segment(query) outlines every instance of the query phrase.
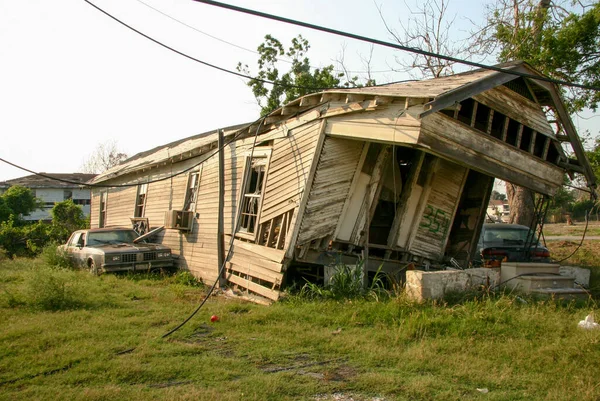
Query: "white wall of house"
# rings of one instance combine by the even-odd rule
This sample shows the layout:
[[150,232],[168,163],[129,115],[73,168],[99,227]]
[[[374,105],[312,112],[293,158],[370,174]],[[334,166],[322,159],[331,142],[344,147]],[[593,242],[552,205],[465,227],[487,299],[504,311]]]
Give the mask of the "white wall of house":
[[43,220],[50,220],[51,216],[50,212],[56,202],[61,202],[69,198],[69,194],[75,203],[81,206],[85,217],[90,216],[90,203],[91,195],[90,190],[85,189],[45,188],[33,190],[37,198],[41,199],[44,205],[43,209],[38,209],[27,216],[23,216],[24,220],[34,221]]

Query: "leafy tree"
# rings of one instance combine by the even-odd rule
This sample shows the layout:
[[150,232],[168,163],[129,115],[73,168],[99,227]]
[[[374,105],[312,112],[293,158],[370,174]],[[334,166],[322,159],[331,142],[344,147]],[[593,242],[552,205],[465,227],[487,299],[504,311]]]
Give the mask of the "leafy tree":
[[[498,0],[488,15],[488,24],[478,38],[487,50],[499,49],[498,58],[501,62],[517,59],[524,60],[546,75],[553,78],[600,87],[600,2],[579,2],[579,7],[575,8],[565,1],[540,0],[538,3],[531,0]],[[568,88],[563,90],[566,97],[566,103],[572,113],[587,107],[596,110],[600,97],[600,92],[575,88]]]
[[81,206],[74,204],[72,200],[70,199],[56,203],[51,212],[52,218],[52,224],[50,236],[53,241],[60,242],[66,241],[72,232],[87,227],[87,221],[83,213]]
[[[252,74],[248,66],[238,63],[237,70],[245,74],[256,76],[247,83],[251,89],[260,107],[262,116],[301,96],[326,89],[339,86],[345,75],[344,73],[335,73],[333,64],[312,70],[309,58],[305,56],[310,48],[309,42],[300,35],[293,39],[290,47],[286,50],[279,40],[270,35],[265,35],[265,41],[257,47],[259,55],[258,64],[259,69],[257,74]],[[291,59],[291,66],[288,72],[281,73],[277,65],[280,57],[285,57]],[[359,86],[357,77],[347,79],[343,86]],[[266,80],[274,83],[270,84],[263,82]]]
[[16,185],[10,187],[4,194],[0,195],[0,221],[6,221],[11,214],[17,219],[22,215],[26,216],[35,210],[41,207],[41,201],[35,197],[34,193],[28,188]]
[[505,201],[506,199],[506,195],[495,190],[493,190],[491,195],[491,199],[494,200],[500,200]]
[[600,138],[597,138],[594,145],[593,149],[587,152],[586,153],[595,175],[600,182]]

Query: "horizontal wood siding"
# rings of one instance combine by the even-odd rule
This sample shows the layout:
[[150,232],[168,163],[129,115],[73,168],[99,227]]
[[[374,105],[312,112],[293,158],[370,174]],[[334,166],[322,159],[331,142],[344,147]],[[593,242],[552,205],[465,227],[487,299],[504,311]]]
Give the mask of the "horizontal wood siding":
[[297,244],[301,245],[315,239],[334,234],[355,173],[364,146],[364,142],[338,138],[327,137],[325,141],[318,163],[314,179],[302,221]]
[[99,228],[99,218],[100,198],[100,194],[101,190],[97,188],[93,188],[91,192],[90,216],[90,228]]
[[186,173],[166,180],[150,183],[148,187],[145,211],[144,216],[148,218],[151,227],[158,227],[165,224],[165,214],[171,204],[173,210],[181,210],[183,206],[185,193],[188,179],[188,174]]
[[433,174],[428,190],[428,195],[425,200],[422,214],[414,236],[409,248],[411,253],[439,261],[443,257],[446,243],[457,206],[461,196],[464,181],[468,170],[464,167],[440,158],[437,168]]
[[137,186],[127,187],[111,188],[108,190],[107,209],[107,213],[105,227],[113,226],[118,226],[131,227],[131,221],[130,219],[134,214],[135,201],[137,193]]
[[260,219],[260,224],[276,217],[297,206],[299,202],[306,183],[313,160],[315,149],[321,129],[321,121],[315,121],[290,131],[290,137],[274,140],[273,151],[268,169],[266,185]]

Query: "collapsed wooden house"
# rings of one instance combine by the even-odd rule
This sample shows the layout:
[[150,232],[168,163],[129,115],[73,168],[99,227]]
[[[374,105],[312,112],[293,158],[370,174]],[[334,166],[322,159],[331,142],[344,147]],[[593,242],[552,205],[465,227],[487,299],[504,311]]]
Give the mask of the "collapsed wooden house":
[[[331,90],[303,96],[255,123],[201,134],[141,153],[96,177],[92,183],[107,187],[93,189],[91,226],[126,226],[143,219],[152,227],[166,227],[152,240],[171,246],[180,267],[210,283],[219,278],[220,266],[224,266],[221,282],[276,301],[284,283],[301,272],[323,277],[323,267],[337,260],[365,259],[370,272],[381,266],[392,275],[411,262],[419,266],[443,263],[451,258],[465,264],[473,256],[495,177],[552,196],[563,183],[564,173],[582,173],[590,186],[595,186],[594,177],[578,137],[553,83],[487,70],[478,70],[441,78],[346,90]],[[526,64],[519,62],[502,65],[505,70],[541,76]],[[562,144],[571,145],[574,156],[566,157]],[[550,123],[545,114],[551,108],[558,119]]]

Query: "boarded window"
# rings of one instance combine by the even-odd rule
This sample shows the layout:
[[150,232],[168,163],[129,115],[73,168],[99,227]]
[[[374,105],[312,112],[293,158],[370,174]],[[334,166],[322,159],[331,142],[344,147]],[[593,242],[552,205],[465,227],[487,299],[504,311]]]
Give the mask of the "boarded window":
[[194,172],[190,173],[187,185],[185,200],[184,206],[183,210],[188,211],[195,211],[200,178],[200,172]]
[[105,227],[106,221],[107,199],[108,193],[106,192],[101,192],[100,194],[99,215],[99,226],[100,228]]
[[241,204],[241,215],[239,231],[245,233],[254,234],[256,230],[256,226],[258,219],[258,215],[262,199],[263,191],[264,178],[266,170],[267,161],[267,157],[253,157],[246,169],[245,176],[245,186],[242,197]]
[[147,192],[148,184],[142,184],[138,186],[138,189],[136,199],[135,209],[134,213],[134,217],[142,217],[144,216],[147,194]]

